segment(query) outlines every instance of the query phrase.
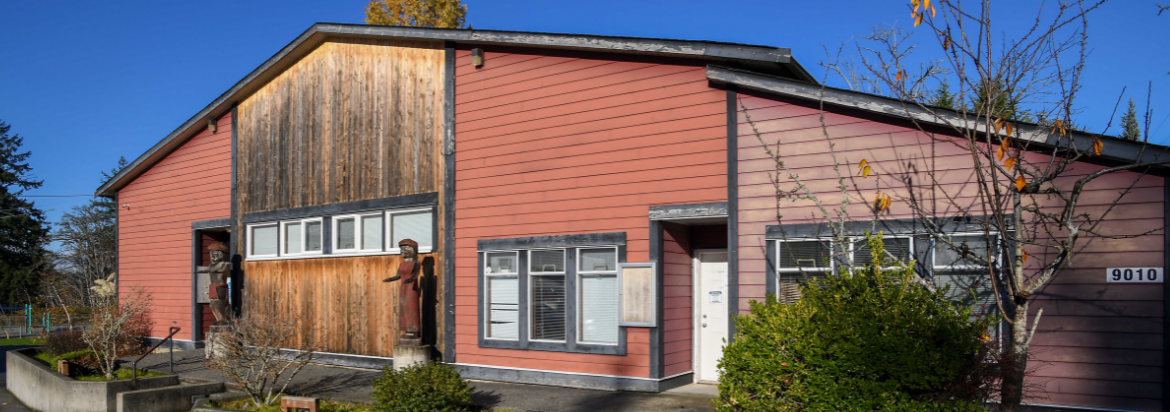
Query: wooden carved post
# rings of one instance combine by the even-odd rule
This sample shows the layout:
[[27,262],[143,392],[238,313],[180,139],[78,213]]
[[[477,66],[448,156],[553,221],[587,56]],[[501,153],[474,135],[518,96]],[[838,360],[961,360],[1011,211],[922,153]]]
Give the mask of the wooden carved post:
[[205,356],[209,358],[214,356],[218,345],[218,338],[220,333],[232,333],[227,282],[232,264],[226,260],[228,249],[223,243],[217,242],[208,247],[211,263],[207,269],[209,276],[209,305],[216,320],[211,326],[207,335],[205,345]]
[[420,263],[417,257],[418,246],[416,242],[410,239],[404,239],[398,243],[403,259],[395,276],[385,279],[384,282],[402,281],[399,290],[399,321],[398,326],[400,333],[399,339],[394,348],[394,369],[401,369],[414,364],[429,362],[430,352],[430,345],[422,345],[422,333],[420,299],[422,292],[422,285],[420,281]]

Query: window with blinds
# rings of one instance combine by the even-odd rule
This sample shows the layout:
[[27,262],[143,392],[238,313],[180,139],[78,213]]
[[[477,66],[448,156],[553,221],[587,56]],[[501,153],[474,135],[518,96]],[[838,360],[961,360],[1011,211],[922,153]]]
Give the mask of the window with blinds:
[[579,341],[584,342],[606,344],[616,344],[618,340],[618,312],[619,298],[617,278],[617,248],[592,248],[579,250],[577,278],[579,283]]
[[949,299],[957,303],[974,308],[971,315],[980,316],[994,308],[995,302],[991,268],[997,267],[999,250],[997,246],[997,235],[990,235],[992,242],[988,243],[988,236],[984,234],[972,234],[970,235],[952,235],[948,242],[936,240],[932,260],[933,278],[935,286],[939,288],[949,287],[946,292]]
[[[912,259],[912,252],[913,238],[905,237],[886,237],[882,239],[886,255],[887,262],[898,262],[904,264],[909,263]],[[867,244],[865,239],[858,239],[852,244],[853,250],[853,260],[856,267],[872,264],[873,262],[872,250]]]
[[566,306],[565,273],[564,269],[565,255],[565,250],[535,250],[529,252],[529,271],[531,290],[531,318],[530,339],[534,340],[563,342],[566,338]]
[[515,340],[519,339],[519,307],[520,287],[518,273],[518,255],[514,252],[508,253],[488,253],[485,258],[485,268],[486,302],[487,310],[485,322],[485,334],[487,338],[498,339]]
[[832,252],[832,244],[830,240],[808,240],[777,241],[777,256],[776,269],[778,282],[777,297],[782,303],[792,303],[800,298],[800,285],[816,278],[825,276],[833,269]]
[[254,225],[249,227],[249,256],[278,256],[278,229],[276,224],[268,224],[266,225]]

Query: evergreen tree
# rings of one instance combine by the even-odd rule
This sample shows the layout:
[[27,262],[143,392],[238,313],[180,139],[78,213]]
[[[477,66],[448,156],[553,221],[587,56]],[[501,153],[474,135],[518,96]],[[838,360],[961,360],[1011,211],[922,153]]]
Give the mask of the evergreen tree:
[[[117,205],[113,198],[97,197],[90,200],[87,204],[73,208],[62,216],[53,233],[52,239],[60,243],[60,262],[66,266],[59,268],[67,281],[69,289],[83,302],[87,302],[91,292],[89,288],[97,280],[106,278],[116,270],[116,219]],[[105,183],[127,165],[124,157],[119,159],[118,166],[109,172],[102,172],[101,184]]]
[[928,103],[930,105],[954,110],[957,109],[957,96],[949,91],[949,85],[946,81],[941,82]]
[[1137,141],[1142,139],[1142,135],[1137,116],[1135,105],[1132,98],[1130,98],[1128,109],[1122,119],[1122,123],[1123,129],[1121,137],[1125,138],[1125,139]]
[[975,91],[970,110],[984,116],[990,112],[990,119],[1001,119],[1017,121],[1031,121],[1030,117],[1020,111],[1018,97],[1014,95],[1010,89],[1006,88],[1001,80],[997,79],[980,85]]
[[18,135],[7,135],[11,127],[0,120],[0,305],[9,307],[32,303],[39,283],[39,272],[49,264],[45,247],[49,230],[42,211],[36,208],[34,203],[19,197],[27,190],[39,188],[44,182],[33,178],[27,161],[32,152],[20,152],[23,138]]

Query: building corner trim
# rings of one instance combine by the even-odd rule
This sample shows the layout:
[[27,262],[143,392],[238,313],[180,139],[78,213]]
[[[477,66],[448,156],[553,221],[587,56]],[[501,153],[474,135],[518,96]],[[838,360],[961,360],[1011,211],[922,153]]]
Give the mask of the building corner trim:
[[455,349],[455,243],[455,135],[455,95],[456,43],[449,41],[444,44],[445,51],[444,70],[444,130],[443,153],[444,157],[443,212],[444,231],[443,236],[444,281],[443,302],[444,342],[442,342],[442,354],[444,362],[451,363],[456,362]]
[[736,331],[733,316],[739,313],[739,303],[738,238],[738,97],[736,86],[728,84],[726,89],[727,97],[727,167],[728,215],[727,219],[728,227],[728,310],[729,317],[728,324],[728,342],[734,342]]

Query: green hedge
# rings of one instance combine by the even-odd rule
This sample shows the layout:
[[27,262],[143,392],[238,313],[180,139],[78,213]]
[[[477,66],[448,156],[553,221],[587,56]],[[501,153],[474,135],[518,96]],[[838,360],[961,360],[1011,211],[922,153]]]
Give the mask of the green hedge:
[[428,412],[432,411],[451,412],[471,411],[473,407],[471,402],[469,385],[452,366],[440,363],[433,363],[424,365],[413,365],[398,371],[385,367],[383,376],[374,381],[374,410],[380,412]]
[[[735,316],[736,338],[726,346],[720,365],[722,373],[716,407],[721,411],[977,411],[994,385],[991,370],[986,362],[990,348],[984,335],[992,319],[970,319],[970,309],[954,305],[944,298],[945,289],[934,293],[912,282],[913,269],[882,271],[877,265],[850,273],[845,273],[802,286],[802,299],[787,306],[769,295],[766,303],[750,302],[750,315]],[[882,246],[879,238],[869,240],[879,263]]]

